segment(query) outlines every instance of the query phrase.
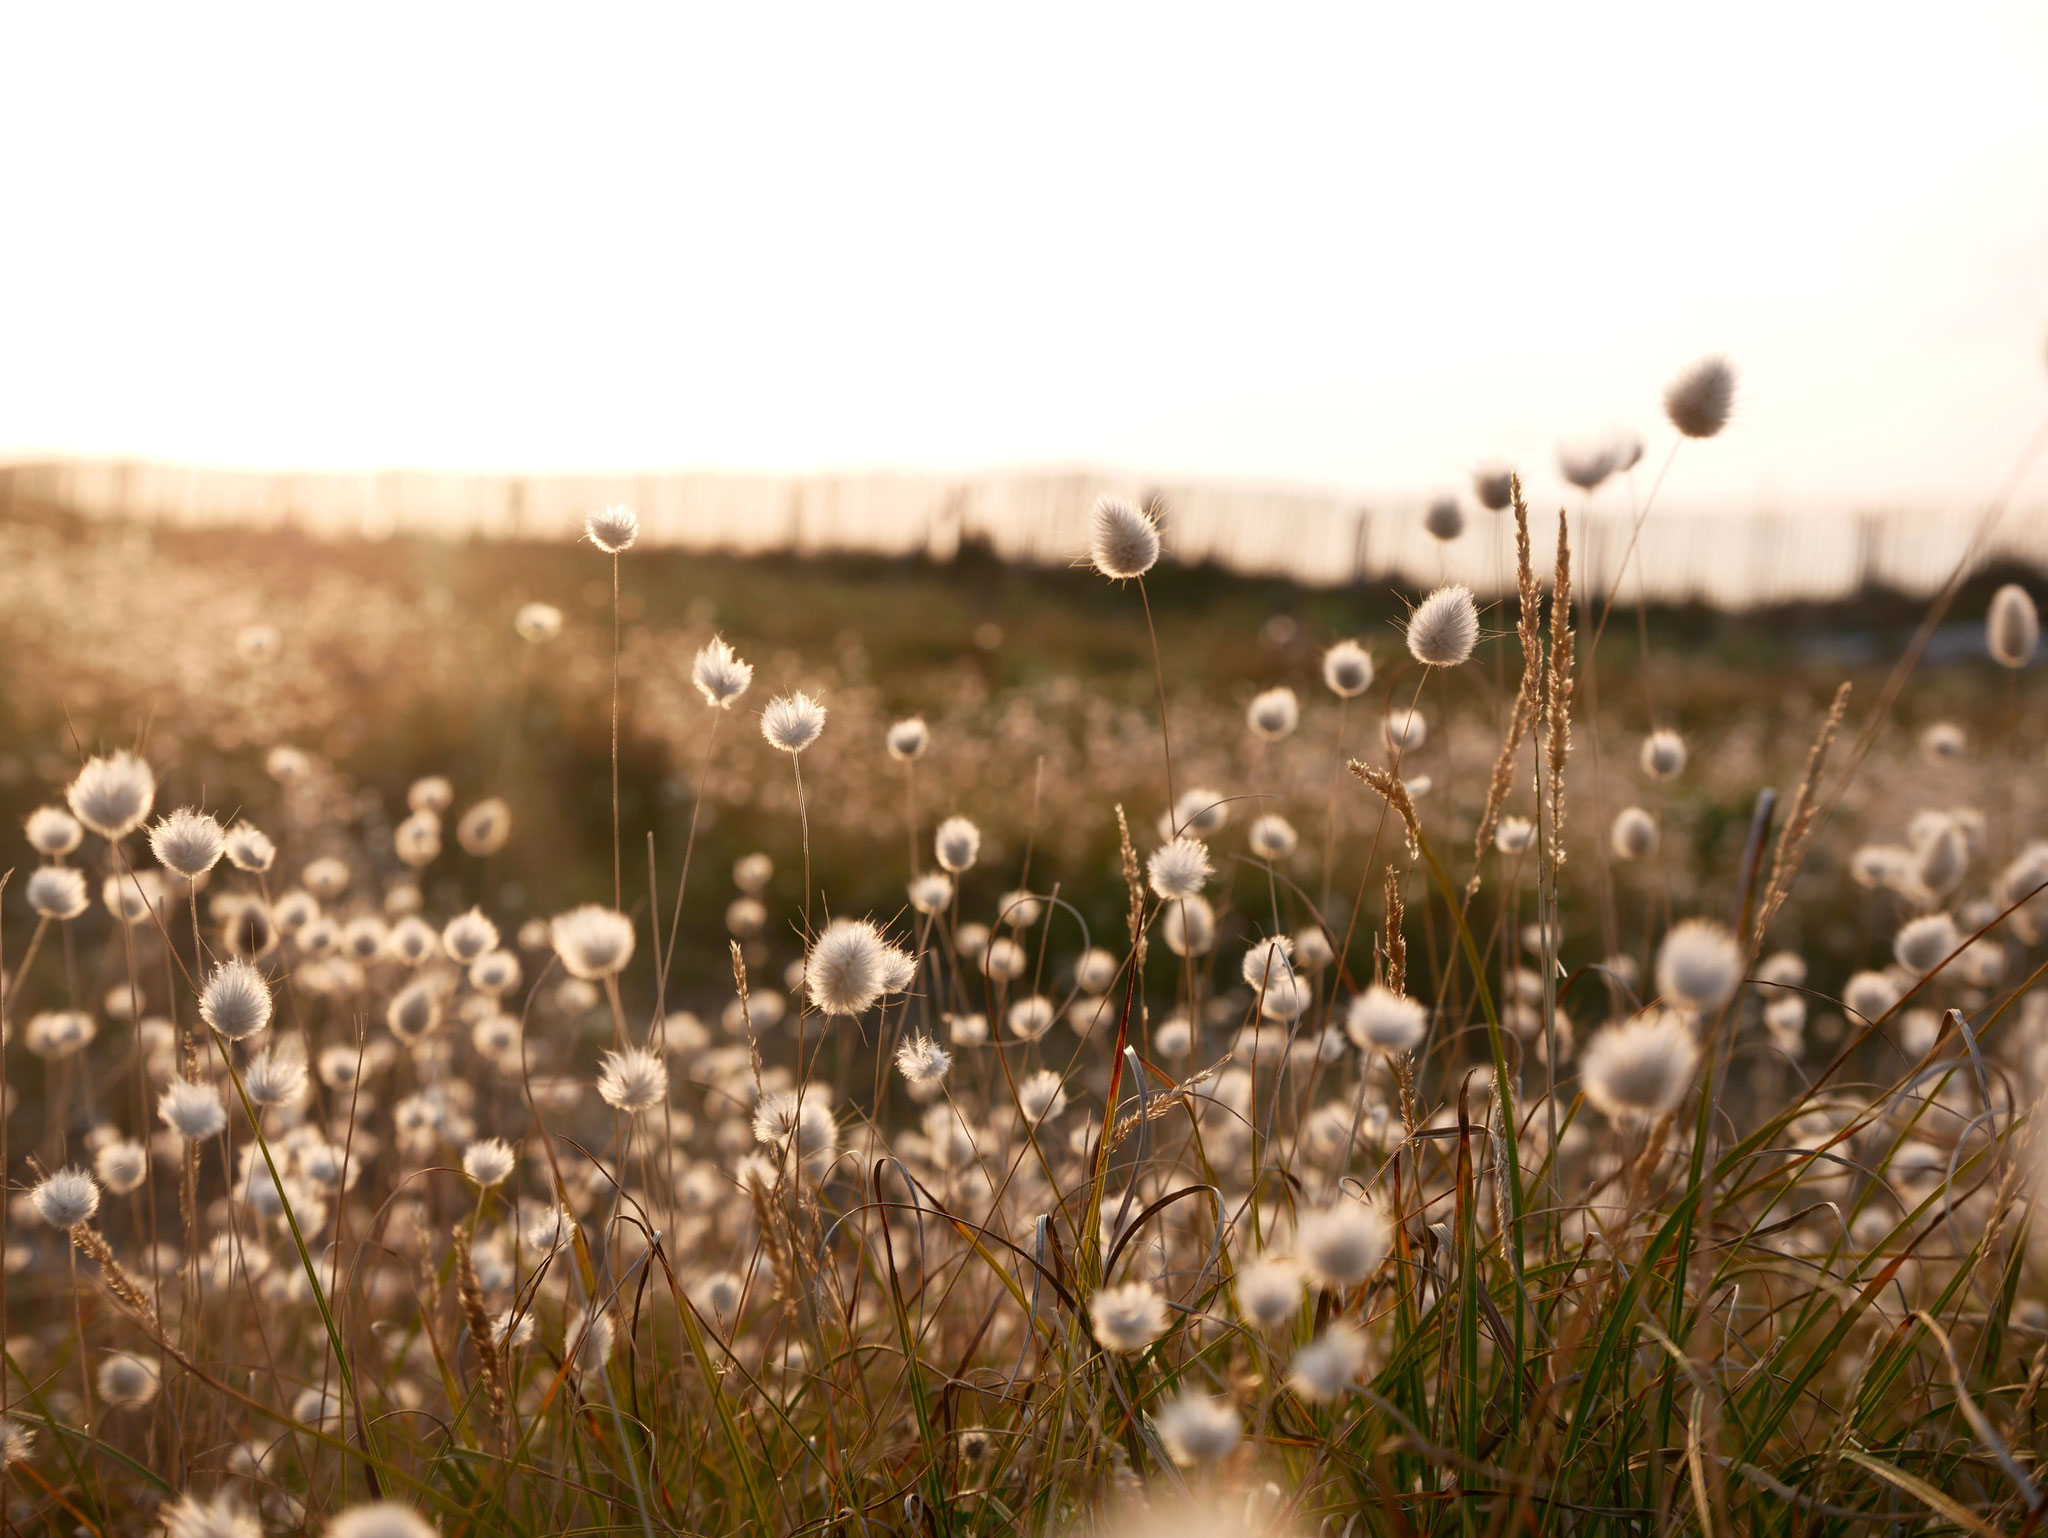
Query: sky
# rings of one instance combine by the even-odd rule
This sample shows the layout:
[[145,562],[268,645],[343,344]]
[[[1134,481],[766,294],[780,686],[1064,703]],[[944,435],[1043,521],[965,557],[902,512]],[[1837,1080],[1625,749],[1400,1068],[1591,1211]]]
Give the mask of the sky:
[[1981,505],[2048,410],[2048,8],[2037,4],[1167,6],[12,6],[1,14],[0,458],[107,453],[256,468],[970,470],[1084,466],[1424,497],[1498,457],[1555,487],[1554,445],[1620,426],[1663,446],[1662,386],[1696,356],[1725,353],[1742,380],[1728,433],[1688,454],[1669,498],[1741,511]]

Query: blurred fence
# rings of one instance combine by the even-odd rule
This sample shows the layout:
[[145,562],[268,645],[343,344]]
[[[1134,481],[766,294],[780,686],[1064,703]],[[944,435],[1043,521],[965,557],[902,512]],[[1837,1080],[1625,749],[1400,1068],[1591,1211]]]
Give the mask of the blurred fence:
[[[1084,552],[1089,510],[1100,493],[1162,494],[1167,502],[1167,558],[1328,585],[1387,578],[1423,586],[1454,579],[1491,593],[1513,583],[1511,521],[1505,516],[1470,509],[1465,535],[1444,545],[1423,530],[1420,506],[1369,506],[1341,495],[1214,484],[1135,483],[1090,473],[1015,473],[953,478],[879,473],[786,477],[692,473],[624,475],[503,475],[418,472],[308,473],[222,470],[135,461],[81,460],[0,465],[0,507],[57,506],[88,516],[189,526],[294,527],[320,537],[387,537],[400,532],[459,538],[575,538],[586,508],[616,501],[636,508],[647,541],[678,547],[745,552],[868,552],[949,559],[966,543],[979,541],[1010,560],[1065,564]],[[1732,606],[1839,597],[1871,583],[1922,593],[1939,586],[1966,552],[1979,518],[1898,511],[1826,514],[1659,512],[1644,521],[1631,571],[1652,598]],[[1605,592],[1621,565],[1634,521],[1618,490],[1607,491],[1591,513],[1573,516],[1576,581]],[[2048,517],[2016,510],[2005,517],[1986,557],[2048,566]],[[1554,511],[1534,519],[1538,565],[1548,569],[1555,540]]]

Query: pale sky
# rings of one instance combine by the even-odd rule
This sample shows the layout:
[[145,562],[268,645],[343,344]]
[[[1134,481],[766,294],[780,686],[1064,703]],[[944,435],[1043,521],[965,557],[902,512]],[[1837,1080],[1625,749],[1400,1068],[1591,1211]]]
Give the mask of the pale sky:
[[1672,499],[1739,509],[1976,505],[2048,409],[2048,9],[2038,4],[1801,5],[930,6],[10,6],[1,18],[0,455],[129,454],[231,466],[491,468],[980,469],[1072,465],[1423,495],[1504,454],[1554,488],[1553,443],[1620,423],[1663,445],[1662,384],[1700,353],[1726,352],[1743,376],[1735,424],[1682,460]]

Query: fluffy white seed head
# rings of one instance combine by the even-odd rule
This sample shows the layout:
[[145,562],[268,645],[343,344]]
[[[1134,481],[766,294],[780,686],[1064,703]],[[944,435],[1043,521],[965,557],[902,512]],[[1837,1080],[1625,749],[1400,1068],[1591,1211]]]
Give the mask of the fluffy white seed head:
[[160,1097],[158,1104],[159,1116],[170,1129],[189,1142],[201,1142],[220,1134],[226,1128],[226,1111],[218,1091],[213,1085],[188,1082],[180,1078],[173,1078]]
[[1942,721],[1929,725],[1919,736],[1919,745],[1923,756],[1930,764],[1945,765],[1960,763],[1966,754],[1967,740],[1962,728],[1951,722]]
[[1514,855],[1524,854],[1535,845],[1536,831],[1533,822],[1526,818],[1510,815],[1502,818],[1495,829],[1495,848],[1503,854]]
[[667,1097],[669,1077],[666,1063],[656,1054],[637,1047],[607,1052],[601,1057],[597,1086],[600,1097],[616,1110],[632,1115],[640,1115],[662,1104]]
[[1433,591],[1410,615],[1407,628],[1407,642],[1410,653],[1418,661],[1429,666],[1448,667],[1460,665],[1471,657],[1480,633],[1476,601],[1470,589],[1457,583]]
[[1613,853],[1619,860],[1632,861],[1646,858],[1656,852],[1659,841],[1659,830],[1653,817],[1644,809],[1632,806],[1621,809],[1613,821],[1610,838]]
[[1161,839],[1168,839],[1181,834],[1190,834],[1206,838],[1223,828],[1229,821],[1230,801],[1222,792],[1205,787],[1196,787],[1182,793],[1176,801],[1169,815],[1161,819]]
[[636,542],[639,532],[639,520],[632,509],[620,503],[592,510],[585,517],[585,536],[604,553],[619,554],[630,548]]
[[917,1034],[905,1038],[896,1049],[895,1060],[899,1072],[914,1092],[934,1089],[943,1081],[951,1066],[952,1055],[925,1035]]
[[1119,973],[1120,967],[1117,957],[1110,951],[1095,946],[1083,953],[1075,965],[1075,985],[1088,994],[1103,994],[1110,988]]
[[157,872],[150,870],[136,870],[131,868],[123,874],[108,877],[102,886],[102,901],[107,910],[123,923],[133,925],[142,923],[154,912],[163,910],[166,904],[164,884]]
[[247,962],[236,959],[215,966],[202,991],[200,1001],[201,1014],[209,1026],[229,1040],[242,1040],[257,1034],[269,1025],[272,1015],[272,998],[267,984],[259,971]]
[[1161,937],[1170,950],[1183,957],[1205,955],[1214,947],[1217,927],[1213,909],[1205,897],[1197,896],[1166,903],[1161,920]]
[[1399,753],[1412,753],[1420,751],[1427,739],[1428,731],[1427,721],[1419,710],[1407,708],[1394,708],[1387,713],[1384,723],[1384,736],[1390,750]]
[[1657,954],[1656,979],[1659,991],[1664,1000],[1705,1013],[1718,1007],[1731,997],[1742,979],[1743,956],[1739,944],[1725,925],[1711,919],[1695,918],[1682,921],[1667,932]]
[[512,829],[511,807],[503,798],[491,797],[478,802],[467,809],[457,823],[456,835],[459,846],[472,857],[485,858],[500,852],[509,841]]
[[1257,940],[1248,949],[1242,960],[1241,973],[1245,982],[1256,992],[1293,973],[1293,939],[1286,935],[1276,935]]
[[153,774],[146,762],[124,751],[88,760],[65,793],[72,814],[88,829],[110,840],[122,838],[139,827],[153,806],[156,786]]
[[1090,559],[1100,573],[1116,581],[1139,578],[1158,561],[1161,545],[1159,530],[1153,519],[1136,505],[1119,498],[1103,497],[1095,504],[1090,523]]
[[251,873],[266,873],[276,861],[276,845],[263,831],[247,821],[238,821],[225,835],[224,852],[230,863],[237,869]]
[[1298,835],[1293,826],[1281,815],[1268,813],[1254,820],[1248,834],[1248,843],[1255,856],[1268,861],[1281,861],[1292,855],[1298,844]]
[[731,646],[721,637],[714,637],[695,654],[692,667],[692,680],[709,707],[725,710],[745,694],[753,679],[753,666],[740,659]]
[[25,1044],[34,1055],[52,1062],[75,1056],[91,1043],[98,1031],[92,1016],[81,1010],[39,1012],[30,1020],[25,1033]]
[[1284,686],[1264,690],[1253,698],[1247,712],[1247,723],[1254,736],[1266,741],[1278,741],[1293,733],[1298,725],[1299,705],[1293,690]]
[[261,1525],[231,1493],[223,1491],[208,1497],[191,1492],[180,1495],[160,1508],[158,1515],[163,1527],[164,1538],[262,1538]]
[[1681,736],[1675,730],[1661,729],[1653,732],[1644,739],[1640,751],[1640,762],[1643,772],[1653,780],[1663,782],[1672,780],[1684,771],[1688,758],[1686,746]]
[[1716,356],[1703,359],[1687,368],[1667,389],[1664,401],[1667,417],[1684,436],[1702,439],[1714,437],[1724,428],[1731,415],[1735,376],[1732,366],[1723,358]]
[[114,1353],[102,1358],[97,1373],[97,1384],[100,1395],[108,1404],[121,1409],[141,1409],[155,1399],[160,1386],[160,1376],[156,1364],[146,1359],[125,1353]]
[[143,1144],[129,1139],[102,1144],[95,1154],[94,1162],[95,1172],[100,1182],[116,1195],[126,1195],[140,1188],[149,1174],[149,1155]]
[[1398,994],[1381,984],[1374,984],[1351,1000],[1345,1018],[1345,1034],[1360,1051],[1398,1053],[1412,1051],[1427,1033],[1428,1010],[1421,1002],[1404,994]]
[[1341,1200],[1330,1206],[1303,1213],[1296,1226],[1295,1255],[1307,1277],[1321,1285],[1334,1288],[1352,1287],[1372,1276],[1391,1250],[1392,1234],[1386,1219],[1375,1209],[1357,1201]]
[[[395,1502],[379,1501],[350,1506],[332,1518],[325,1527],[324,1538],[438,1538],[438,1529],[413,1509]],[[595,1317],[605,1324],[605,1355],[609,1352],[610,1318],[601,1311]],[[578,1363],[580,1367],[585,1352],[578,1352]],[[572,1340],[578,1327],[571,1325]]]
[[1455,540],[1464,532],[1465,518],[1463,510],[1455,497],[1443,496],[1432,501],[1424,515],[1424,528],[1435,540],[1447,543]]
[[1019,1080],[1017,1089],[1018,1105],[1025,1119],[1034,1125],[1058,1116],[1067,1103],[1061,1076],[1052,1069],[1039,1069]]
[[926,872],[913,879],[908,885],[907,894],[912,907],[921,914],[935,916],[946,911],[953,899],[955,888],[951,877],[939,872]]
[[1291,1365],[1288,1385],[1299,1397],[1314,1403],[1331,1401],[1353,1386],[1365,1366],[1366,1346],[1364,1337],[1353,1325],[1338,1321],[1330,1324],[1313,1340],[1297,1352]]
[[98,1211],[100,1197],[99,1186],[87,1172],[74,1167],[66,1167],[44,1177],[31,1190],[31,1203],[38,1217],[54,1228],[67,1231],[90,1220]]
[[923,756],[929,745],[929,728],[921,717],[912,717],[892,723],[886,735],[886,747],[891,758],[901,762],[911,762]]
[[1242,1437],[1240,1418],[1227,1398],[1214,1398],[1192,1390],[1184,1390],[1162,1405],[1154,1414],[1154,1425],[1162,1445],[1175,1462],[1187,1468],[1219,1463],[1233,1451]]
[[1619,437],[1560,445],[1557,452],[1558,470],[1567,483],[1590,493],[1611,476],[1633,464],[1638,452],[1630,441]]
[[560,609],[548,603],[536,601],[523,605],[515,614],[514,629],[520,639],[534,646],[555,639],[562,630],[564,617]]
[[1153,852],[1147,862],[1148,880],[1155,894],[1166,901],[1187,900],[1198,896],[1214,872],[1206,846],[1197,839],[1183,836],[1174,839]]
[[75,850],[82,842],[84,831],[77,819],[59,807],[43,806],[30,813],[24,824],[26,836],[32,848],[47,858],[60,858]]
[[243,1070],[244,1086],[252,1102],[261,1107],[294,1107],[303,1100],[309,1087],[308,1070],[301,1051],[279,1049],[256,1054]]
[[479,908],[474,908],[450,920],[441,933],[440,939],[443,948],[451,959],[465,966],[497,948],[499,933],[496,926]]
[[32,909],[41,917],[58,920],[75,919],[86,911],[90,901],[88,888],[83,872],[68,866],[48,865],[37,868],[30,876],[26,886],[27,897]]
[[2014,670],[2026,667],[2034,657],[2040,638],[2040,624],[2036,605],[2026,589],[2016,584],[2006,584],[1996,591],[1989,607],[1986,626],[1987,646],[1991,657],[2002,666]]
[[488,1138],[471,1142],[463,1152],[463,1168],[466,1175],[484,1189],[497,1186],[510,1177],[516,1168],[516,1158],[512,1147],[501,1138]]
[[887,980],[887,954],[892,948],[872,921],[841,918],[831,922],[812,945],[806,966],[805,984],[813,1006],[830,1015],[856,1016],[864,1012],[882,996]]
[[1090,1301],[1090,1319],[1095,1338],[1106,1350],[1126,1354],[1140,1351],[1164,1334],[1169,1323],[1165,1300],[1151,1284],[1139,1281],[1101,1288]]
[[1044,1036],[1057,1019],[1057,1010],[1052,1001],[1041,995],[1033,994],[1016,1000],[1011,1004],[1006,1016],[1006,1027],[1011,1035],[1019,1040],[1034,1041]]
[[1370,653],[1355,640],[1347,639],[1333,644],[1324,654],[1322,661],[1323,678],[1327,687],[1341,698],[1353,698],[1370,688],[1374,678],[1374,666]]
[[977,825],[965,817],[956,815],[945,818],[936,830],[934,844],[936,860],[945,870],[958,874],[971,868],[978,858],[981,836]]
[[1894,941],[1894,955],[1900,965],[1915,974],[1924,976],[1943,963],[1962,944],[1962,937],[1953,918],[1946,912],[1912,918],[1897,931]]
[[1236,1280],[1239,1305],[1246,1318],[1261,1328],[1275,1328],[1289,1321],[1298,1313],[1304,1293],[1304,1281],[1299,1266],[1285,1258],[1260,1259],[1239,1271]]
[[635,947],[635,933],[632,921],[618,911],[588,903],[557,916],[551,922],[549,931],[552,944],[565,969],[574,977],[593,982],[619,974],[631,960]]
[[1483,466],[1473,474],[1473,491],[1482,506],[1493,512],[1505,511],[1512,504],[1514,472],[1510,469],[1496,464]]
[[1588,1101],[1612,1120],[1650,1122],[1675,1109],[1691,1083],[1699,1051],[1693,1029],[1683,1017],[1669,1010],[1657,1010],[1596,1032],[1580,1056],[1581,1081]]
[[1853,975],[1844,986],[1842,1002],[1849,1011],[1867,1023],[1873,1023],[1890,1013],[1901,999],[1901,989],[1885,972],[1864,971]]
[[763,737],[776,749],[793,755],[800,754],[816,742],[822,733],[826,718],[825,707],[803,692],[772,699],[760,717]]
[[188,807],[175,810],[152,827],[149,837],[153,854],[164,867],[188,879],[209,871],[218,861],[225,849],[225,834],[218,821],[209,815]]

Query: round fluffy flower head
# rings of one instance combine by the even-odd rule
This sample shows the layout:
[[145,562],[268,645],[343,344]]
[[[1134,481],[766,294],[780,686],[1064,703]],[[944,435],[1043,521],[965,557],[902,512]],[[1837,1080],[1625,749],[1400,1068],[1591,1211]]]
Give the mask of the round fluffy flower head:
[[252,873],[265,873],[274,865],[277,851],[273,841],[257,827],[245,821],[239,821],[224,836],[224,854],[236,869]]
[[252,1102],[263,1107],[296,1105],[302,1100],[308,1087],[308,1070],[302,1055],[297,1051],[274,1050],[256,1054],[243,1070],[244,1086]]
[[349,1506],[330,1520],[324,1531],[324,1538],[438,1538],[438,1529],[413,1509],[395,1502],[380,1501]]
[[822,732],[826,717],[825,707],[802,692],[772,699],[760,718],[763,737],[776,749],[794,755],[799,754],[815,743]]
[[739,658],[732,647],[721,637],[714,637],[694,655],[691,679],[709,706],[720,709],[728,708],[744,694],[753,680],[753,667]]
[[1623,1024],[1606,1027],[1595,1034],[1581,1053],[1580,1071],[1586,1098],[1600,1111],[1613,1120],[1652,1121],[1675,1108],[1691,1083],[1699,1049],[1692,1029],[1684,1018],[1670,1011],[1654,1011]]
[[1962,945],[1962,937],[1953,918],[1945,912],[1913,918],[1899,929],[1894,939],[1894,955],[1901,966],[1918,975],[1929,974]]
[[1662,782],[1672,780],[1684,771],[1687,763],[1687,750],[1682,738],[1675,730],[1659,729],[1645,738],[1640,751],[1640,762],[1644,773],[1654,780]]
[[858,1016],[882,997],[887,980],[887,943],[878,928],[869,920],[838,919],[830,923],[813,944],[806,965],[806,987],[813,1005],[830,1015]]
[[970,869],[978,858],[981,837],[978,827],[966,817],[948,816],[937,828],[934,841],[935,857],[944,870],[957,874]]
[[1422,1003],[1404,994],[1398,994],[1380,984],[1375,984],[1349,1002],[1345,1021],[1345,1033],[1360,1051],[1409,1052],[1422,1040],[1428,1025],[1428,1011]]
[[1263,938],[1253,942],[1242,959],[1241,973],[1245,982],[1255,991],[1271,986],[1278,980],[1292,976],[1294,943],[1290,936],[1282,934]]
[[149,839],[152,851],[163,867],[189,879],[212,869],[225,850],[225,834],[219,823],[211,816],[188,807],[178,809],[159,821],[150,831]]
[[99,1187],[88,1172],[74,1167],[65,1167],[43,1178],[31,1190],[31,1202],[38,1216],[52,1227],[67,1231],[89,1221],[98,1211],[100,1199]]
[[1358,1201],[1342,1200],[1332,1205],[1304,1213],[1298,1222],[1295,1242],[1296,1258],[1309,1278],[1326,1287],[1349,1287],[1364,1281],[1378,1269],[1391,1248],[1392,1234],[1386,1219],[1376,1210]]
[[2039,644],[2040,626],[2036,605],[2026,589],[2016,584],[2007,584],[1998,589],[1992,599],[1987,615],[1987,647],[1994,661],[2009,669],[2022,669],[2030,663]]
[[202,990],[200,1004],[201,1015],[213,1029],[230,1040],[246,1039],[267,1027],[272,1017],[272,998],[262,974],[249,963],[236,959],[216,966]]
[[1447,543],[1456,539],[1462,534],[1465,524],[1464,513],[1455,497],[1445,496],[1434,499],[1424,514],[1424,527],[1431,536],[1441,542]]
[[1505,511],[1512,503],[1514,473],[1511,469],[1496,465],[1487,465],[1473,474],[1473,492],[1483,507],[1493,512]]
[[1515,855],[1526,853],[1535,843],[1536,831],[1534,825],[1528,818],[1511,815],[1502,818],[1497,826],[1494,840],[1496,849],[1504,854]]
[[122,750],[111,755],[89,759],[66,791],[66,800],[73,814],[85,827],[107,839],[118,839],[135,830],[151,812],[156,788],[153,773],[144,761]]
[[226,1111],[218,1091],[211,1085],[194,1083],[173,1077],[160,1097],[158,1109],[163,1123],[189,1142],[202,1142],[220,1134],[226,1128]]
[[564,617],[561,610],[554,605],[537,601],[525,604],[517,611],[514,621],[515,633],[525,642],[536,645],[550,641],[561,633]]
[[1303,1399],[1318,1403],[1332,1400],[1352,1386],[1364,1368],[1366,1353],[1364,1336],[1353,1326],[1340,1321],[1329,1325],[1294,1357],[1288,1381],[1289,1387]]
[[126,1195],[138,1189],[146,1180],[148,1172],[148,1152],[140,1142],[122,1140],[102,1145],[95,1154],[95,1172],[100,1182],[117,1195]]
[[1158,1409],[1153,1420],[1162,1445],[1177,1464],[1188,1467],[1213,1464],[1228,1456],[1241,1439],[1241,1423],[1228,1398],[1215,1398],[1186,1389]]
[[83,840],[83,830],[77,819],[61,809],[53,806],[44,806],[33,811],[25,821],[25,832],[30,845],[39,853],[50,858],[59,858],[76,849]]
[[1731,997],[1742,980],[1742,953],[1737,941],[1725,925],[1711,919],[1695,918],[1680,922],[1666,934],[1657,954],[1656,981],[1660,994],[1666,1000],[1704,1013],[1718,1007]]
[[1264,1328],[1273,1328],[1293,1318],[1299,1310],[1304,1291],[1303,1279],[1299,1267],[1288,1259],[1260,1259],[1242,1269],[1235,1276],[1239,1305],[1248,1320]]
[[1428,734],[1427,720],[1418,709],[1396,708],[1387,713],[1384,723],[1384,735],[1389,749],[1397,753],[1418,752],[1425,744]]
[[510,1177],[516,1166],[515,1154],[509,1144],[498,1138],[488,1138],[472,1142],[464,1149],[463,1166],[465,1174],[484,1189],[495,1187]]
[[40,867],[31,874],[27,883],[27,897],[32,908],[40,917],[59,920],[73,919],[84,913],[89,905],[89,893],[83,872],[68,866],[47,865]]
[[934,1088],[944,1079],[951,1066],[951,1055],[929,1038],[920,1034],[905,1038],[899,1045],[895,1055],[896,1067],[913,1091]]
[[1448,667],[1460,665],[1470,657],[1478,641],[1479,623],[1475,598],[1470,589],[1458,583],[1434,590],[1411,614],[1407,628],[1407,643],[1412,657],[1428,666]]
[[25,1042],[31,1052],[51,1062],[74,1056],[89,1045],[97,1034],[96,1024],[91,1015],[82,1011],[66,1010],[39,1013],[30,1020],[25,1035]]
[[451,959],[466,966],[498,947],[499,935],[496,925],[478,908],[474,908],[450,920],[441,933],[441,944]]
[[1104,496],[1095,504],[1090,523],[1090,561],[1100,573],[1116,581],[1142,577],[1159,559],[1161,546],[1159,530],[1153,518],[1128,500]]
[[1704,359],[1687,368],[1665,391],[1665,410],[1673,425],[1685,436],[1702,439],[1714,437],[1725,427],[1731,413],[1735,376],[1731,365],[1723,358],[1716,356]]
[[632,509],[622,504],[615,504],[590,511],[586,515],[584,525],[586,537],[603,552],[617,555],[630,548],[637,540],[639,533],[639,520]]
[[262,1538],[260,1524],[230,1493],[220,1492],[208,1498],[191,1492],[180,1496],[160,1508],[158,1515],[163,1527],[164,1538]]
[[114,1353],[102,1358],[97,1375],[99,1393],[108,1403],[119,1408],[130,1409],[144,1407],[155,1398],[160,1385],[160,1376],[156,1365],[146,1359],[125,1353]]
[[943,873],[926,872],[913,880],[908,887],[909,901],[915,910],[928,916],[934,916],[945,911],[953,899],[954,885],[952,879]]
[[481,858],[495,854],[504,848],[510,837],[512,826],[511,810],[504,798],[490,797],[469,807],[458,821],[456,834],[458,843],[471,856]]
[[1620,445],[1614,440],[1598,442],[1559,445],[1557,453],[1559,471],[1566,482],[1586,492],[1591,492],[1622,467]]
[[1292,825],[1282,816],[1270,813],[1261,816],[1254,821],[1249,830],[1248,843],[1253,853],[1262,859],[1273,861],[1284,860],[1294,852],[1298,842],[1298,835]]
[[550,925],[550,935],[555,951],[572,977],[594,982],[619,974],[630,961],[635,950],[635,932],[631,920],[617,911],[594,904],[586,904],[554,917]]
[[1266,741],[1278,741],[1293,733],[1298,725],[1299,713],[1298,701],[1292,689],[1283,686],[1265,690],[1253,698],[1247,712],[1247,724],[1255,736]]
[[1632,861],[1648,857],[1656,851],[1659,841],[1659,833],[1655,820],[1644,809],[1631,806],[1623,809],[1616,815],[1611,830],[1611,848],[1616,857],[1624,861]]
[[887,731],[886,744],[890,757],[900,762],[910,762],[922,756],[929,746],[929,730],[922,717],[912,717],[894,723]]
[[1103,1287],[1090,1301],[1090,1319],[1096,1340],[1107,1350],[1120,1353],[1132,1353],[1143,1349],[1165,1333],[1169,1321],[1165,1300],[1153,1286],[1143,1281]]
[[660,1056],[639,1048],[604,1053],[596,1086],[601,1098],[614,1109],[633,1115],[642,1114],[662,1104],[668,1094],[668,1068]]
[[1061,1076],[1052,1069],[1040,1069],[1028,1075],[1019,1082],[1017,1089],[1019,1107],[1026,1120],[1035,1125],[1060,1114],[1067,1102]]
[[1355,640],[1346,639],[1333,644],[1324,654],[1322,662],[1323,679],[1327,687],[1341,698],[1353,698],[1370,688],[1374,678],[1374,666],[1370,653]]
[[1161,924],[1161,937],[1173,953],[1184,957],[1207,954],[1214,946],[1216,935],[1216,921],[1213,909],[1205,898],[1197,896],[1166,904]]
[[1162,900],[1173,901],[1189,900],[1198,896],[1214,872],[1206,846],[1197,839],[1184,836],[1173,839],[1153,852],[1147,862],[1148,879],[1153,890]]

